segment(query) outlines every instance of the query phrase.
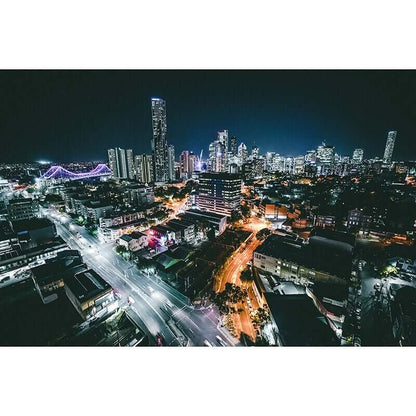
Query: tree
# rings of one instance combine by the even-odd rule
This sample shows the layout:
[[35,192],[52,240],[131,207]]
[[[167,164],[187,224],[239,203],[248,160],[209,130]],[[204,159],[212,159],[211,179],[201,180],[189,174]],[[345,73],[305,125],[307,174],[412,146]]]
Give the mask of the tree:
[[250,266],[246,266],[244,270],[241,273],[240,280],[241,278],[242,283],[250,283],[253,281],[254,277],[251,270]]
[[235,210],[231,212],[231,214],[230,218],[231,222],[236,222],[242,219],[242,215],[240,211],[236,210]]
[[251,211],[248,205],[249,204],[242,204],[241,207],[241,213],[244,218],[248,218],[251,217]]
[[256,238],[261,241],[267,238],[271,233],[271,232],[268,228],[264,228],[260,230],[259,230],[256,235]]
[[116,253],[120,255],[121,255],[127,251],[126,247],[122,245],[118,245],[116,248]]
[[257,325],[261,326],[265,324],[270,321],[270,317],[269,312],[266,308],[258,308],[254,313],[252,317],[252,320],[255,325]]

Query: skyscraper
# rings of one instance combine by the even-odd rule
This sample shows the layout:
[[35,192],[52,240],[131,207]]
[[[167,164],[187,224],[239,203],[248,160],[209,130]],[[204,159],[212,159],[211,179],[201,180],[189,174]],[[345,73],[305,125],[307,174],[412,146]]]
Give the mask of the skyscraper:
[[209,144],[209,170],[213,172],[227,172],[228,144],[228,131],[224,130],[217,133],[217,140]]
[[147,155],[144,154],[140,155],[136,155],[134,159],[135,168],[136,176],[136,180],[141,183],[149,183],[153,182],[153,160],[152,155]]
[[125,149],[117,148],[116,149],[116,157],[118,168],[118,177],[124,179],[128,178],[127,166],[127,162],[126,153]]
[[169,181],[173,181],[175,178],[175,150],[173,145],[171,144],[169,145],[168,146],[168,177]]
[[241,165],[247,161],[248,154],[247,150],[247,146],[243,143],[241,143],[238,147],[238,157]]
[[335,160],[335,148],[332,146],[326,145],[325,142],[322,142],[322,145],[317,147],[317,153],[316,155],[319,162],[323,164],[329,165],[333,165],[333,164]]
[[266,171],[269,172],[273,172],[275,171],[275,167],[273,163],[273,161],[275,157],[275,152],[267,152],[266,155]]
[[363,149],[359,149],[359,148],[354,150],[352,158],[352,163],[355,164],[361,164],[363,161],[363,156],[364,152]]
[[126,152],[127,168],[128,178],[130,179],[134,179],[134,158],[132,149],[127,149]]
[[151,98],[152,114],[152,128],[153,132],[152,143],[153,167],[154,181],[164,183],[169,179],[168,168],[169,168],[168,161],[168,149],[166,136],[167,132],[166,109],[166,103],[163,99],[157,98]]
[[230,156],[237,156],[237,139],[235,136],[231,136],[229,140],[229,144],[228,149]]
[[253,160],[257,159],[259,156],[259,150],[258,146],[254,145],[252,146],[251,159]]
[[241,202],[241,176],[225,173],[204,173],[200,175],[199,182],[199,191],[197,197],[197,205],[199,209],[227,215],[231,215],[231,212],[239,207]]
[[108,149],[109,166],[112,172],[112,177],[116,179],[124,179],[128,178],[127,162],[126,153],[125,149],[116,148],[114,149]]
[[397,131],[389,131],[388,134],[384,153],[383,162],[383,163],[387,164],[391,164],[392,160],[393,150],[394,150],[395,140],[397,135]]
[[194,172],[196,164],[196,155],[191,152],[187,151],[183,151],[180,156],[180,175],[181,179],[188,179],[192,177],[192,172]]
[[117,168],[116,154],[115,149],[108,149],[108,157],[109,167],[112,172],[112,176],[113,178],[117,178],[118,173]]

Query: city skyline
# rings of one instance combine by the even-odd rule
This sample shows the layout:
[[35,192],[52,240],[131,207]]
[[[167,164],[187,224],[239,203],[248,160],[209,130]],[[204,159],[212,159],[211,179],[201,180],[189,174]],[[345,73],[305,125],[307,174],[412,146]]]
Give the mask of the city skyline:
[[[22,145],[7,147],[2,153],[0,162],[22,162],[40,160],[63,162],[87,160],[107,160],[105,149],[119,147],[133,150],[134,154],[151,153],[152,121],[148,104],[152,97],[159,97],[168,103],[166,112],[169,126],[165,140],[176,148],[176,160],[184,149],[198,154],[202,148],[207,156],[209,143],[215,141],[218,131],[226,130],[240,142],[244,142],[250,152],[253,145],[260,147],[260,153],[275,152],[287,156],[296,156],[316,147],[323,141],[334,146],[339,154],[352,156],[354,149],[363,147],[365,158],[383,157],[386,135],[389,130],[397,130],[399,139],[395,144],[393,159],[398,160],[411,159],[416,149],[412,139],[413,129],[411,98],[404,87],[416,83],[414,75],[407,71],[112,71],[1,71],[0,78],[5,96],[0,118],[0,133],[4,139]],[[169,85],[175,79],[189,80],[188,84]],[[221,91],[225,94],[222,100],[216,100]],[[61,145],[58,136],[65,140],[65,147]],[[104,88],[105,83],[109,94],[103,96]],[[270,88],[266,89],[267,80]]]

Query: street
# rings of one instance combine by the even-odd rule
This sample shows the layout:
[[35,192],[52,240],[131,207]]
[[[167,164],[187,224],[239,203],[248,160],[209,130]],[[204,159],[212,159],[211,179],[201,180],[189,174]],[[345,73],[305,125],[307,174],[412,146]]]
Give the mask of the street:
[[[114,289],[121,297],[122,302],[131,299],[129,313],[138,325],[153,339],[161,333],[166,345],[176,346],[185,345],[204,346],[204,340],[208,341],[213,345],[218,345],[216,336],[223,338],[227,346],[237,345],[238,340],[232,337],[227,330],[220,327],[218,310],[213,306],[206,309],[199,309],[187,304],[183,296],[156,276],[149,276],[145,273],[138,270],[136,266],[116,254],[112,244],[101,243],[86,231],[84,227],[72,224],[68,217],[60,215],[58,219],[45,212],[55,223],[59,234],[68,244],[72,248],[80,251],[87,265],[98,272]],[[77,232],[81,234],[81,238],[76,237]]]
[[[252,232],[253,236],[244,248],[240,248],[233,253],[233,257],[229,263],[224,269],[216,281],[214,290],[218,293],[224,291],[226,283],[233,283],[238,286],[242,286],[242,283],[240,279],[241,272],[247,264],[248,262],[252,260],[254,251],[261,243],[256,237],[255,234],[261,229],[266,227],[264,222],[253,216],[248,223],[244,225],[243,229]],[[233,315],[234,323],[235,327],[239,334],[244,333],[250,337],[254,341],[256,338],[256,333],[250,317],[250,309],[247,301],[237,305],[237,309],[242,309],[242,312]],[[257,304],[257,301],[252,290],[248,288],[248,297],[250,300],[250,304]]]

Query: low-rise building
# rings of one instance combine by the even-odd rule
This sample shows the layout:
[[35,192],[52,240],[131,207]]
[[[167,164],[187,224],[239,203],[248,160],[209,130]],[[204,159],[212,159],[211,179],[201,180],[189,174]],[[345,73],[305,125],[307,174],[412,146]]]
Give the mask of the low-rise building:
[[260,203],[259,207],[259,211],[260,217],[261,217],[267,220],[274,220],[285,219],[287,216],[287,208],[283,205],[281,205],[277,203],[273,203],[269,201],[264,200]]
[[82,262],[82,258],[78,251],[71,250],[67,250],[59,253],[56,258],[46,260],[45,264],[31,268],[32,279],[37,290],[43,302],[44,303],[48,303],[58,298],[56,292],[57,290],[64,287],[64,280],[67,276],[71,276],[89,268]]
[[64,280],[65,291],[69,299],[82,318],[87,320],[95,316],[99,317],[113,311],[117,308],[117,302],[114,296],[112,287],[100,276],[92,268],[67,277]]
[[275,344],[282,346],[338,346],[340,342],[332,328],[327,318],[321,314],[315,306],[311,298],[304,294],[293,294],[283,295],[271,293],[265,293],[265,297],[270,313],[272,331]]
[[318,281],[339,284],[345,284],[348,280],[350,276],[352,261],[352,252],[353,248],[348,244],[328,239],[321,236],[316,236],[306,244],[299,238],[276,234],[272,234],[266,239],[264,243],[255,250],[253,258],[253,263],[256,268],[280,279],[287,279],[302,283]]
[[9,200],[8,207],[8,213],[10,221],[21,220],[26,220],[38,217],[39,215],[39,205],[37,200],[29,198],[22,198],[20,199],[13,199]]
[[68,247],[61,237],[55,237],[52,241],[24,250],[19,248],[13,251],[0,256],[0,275],[13,271],[28,265],[43,261],[46,259],[56,256],[58,252],[68,249]]
[[335,229],[336,225],[336,217],[331,215],[324,215],[316,214],[318,215],[314,215],[313,225],[317,227],[333,229]]
[[100,218],[105,217],[113,213],[113,206],[107,202],[103,201],[88,201],[83,203],[82,214],[84,217],[89,219],[98,224]]
[[57,236],[56,228],[55,224],[50,220],[46,218],[34,218],[29,220],[25,220],[13,221],[13,227],[18,237],[20,242],[25,244],[25,247],[34,247],[38,245],[46,243],[53,240]]
[[391,317],[392,321],[392,329],[394,340],[401,346],[412,346],[416,345],[416,288],[411,286],[392,283],[389,288]]
[[139,232],[132,232],[134,233],[126,234],[122,235],[119,239],[119,245],[125,246],[124,247],[128,250],[134,252],[142,249],[146,247],[147,247],[148,243],[147,235]]
[[11,225],[10,221],[0,221],[0,260],[2,256],[6,257],[17,250],[20,250],[20,246],[18,238]]
[[225,231],[227,223],[227,216],[210,212],[198,210],[199,209],[190,209],[179,215],[181,220],[185,220],[196,225],[201,224],[205,224],[209,227],[214,229],[216,235],[220,235]]
[[349,229],[352,228],[361,229],[359,230],[367,231],[369,230],[372,224],[373,220],[372,216],[364,214],[362,210],[357,208],[348,212],[347,222],[347,226]]

